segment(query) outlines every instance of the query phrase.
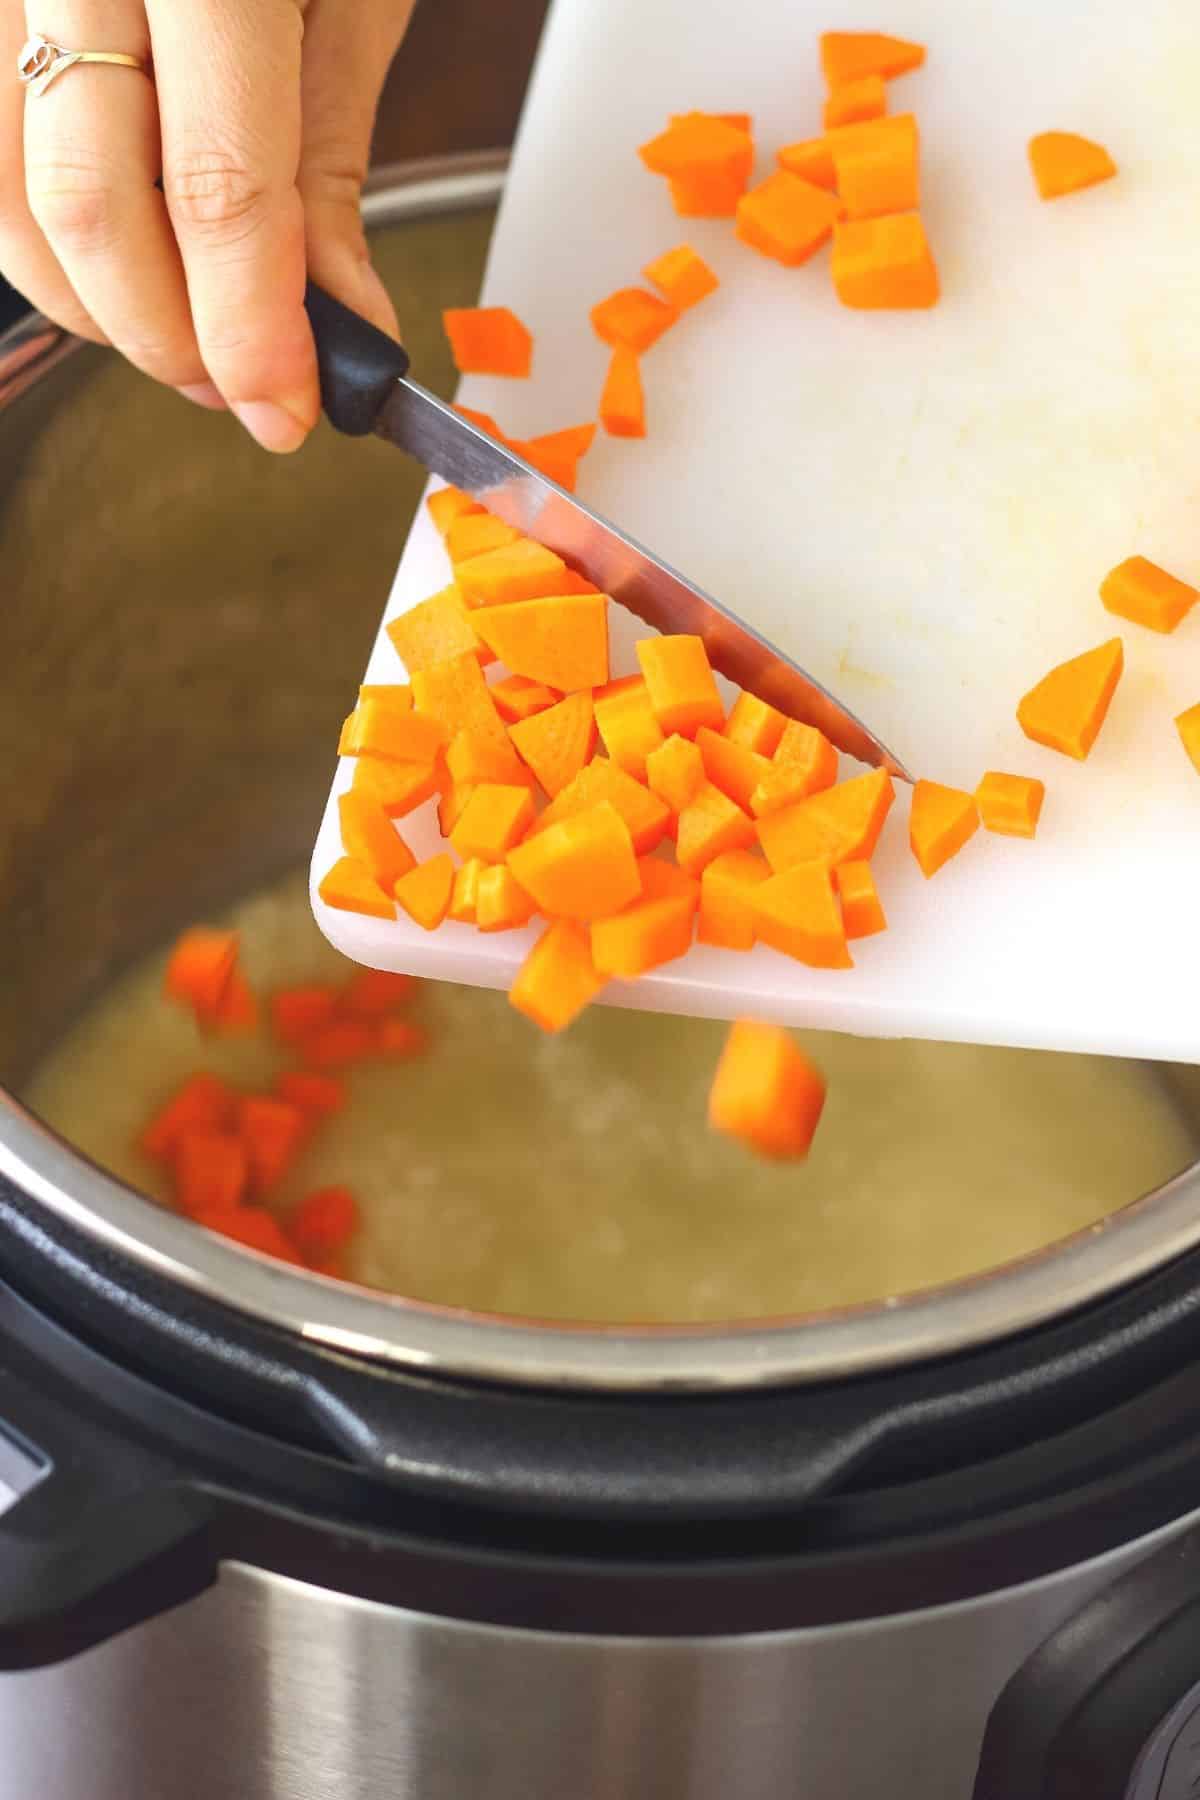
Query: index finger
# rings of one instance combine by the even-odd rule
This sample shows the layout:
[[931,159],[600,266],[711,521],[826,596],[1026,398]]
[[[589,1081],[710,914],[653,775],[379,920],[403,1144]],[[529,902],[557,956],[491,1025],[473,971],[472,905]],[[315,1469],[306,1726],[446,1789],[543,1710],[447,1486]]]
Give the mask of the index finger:
[[198,344],[211,379],[247,429],[270,451],[297,449],[319,416],[320,400],[314,347],[303,305],[306,270],[304,217],[297,181],[301,149],[301,50],[304,27],[300,0],[147,0],[161,118],[164,192],[183,260]]

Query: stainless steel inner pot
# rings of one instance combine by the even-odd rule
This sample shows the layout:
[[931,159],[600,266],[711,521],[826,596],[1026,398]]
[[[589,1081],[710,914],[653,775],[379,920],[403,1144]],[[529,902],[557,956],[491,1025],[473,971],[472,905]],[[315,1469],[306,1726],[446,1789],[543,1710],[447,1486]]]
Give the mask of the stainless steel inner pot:
[[[0,757],[0,1170],[50,1209],[191,1287],[326,1345],[435,1372],[596,1388],[699,1389],[821,1379],[913,1361],[1015,1331],[1104,1294],[1200,1243],[1200,1167],[1073,1239],[997,1271],[913,1299],[749,1328],[572,1329],[456,1314],[296,1273],[197,1231],[101,1173],[37,1123],[13,1097],[41,1052],[114,973],[185,924],[307,859],[330,775],[330,746],[362,668],[424,476],[378,443],[350,444],[324,428],[297,460],[263,457],[226,420],[188,408],[105,353],[74,347],[36,320],[0,342]],[[365,207],[419,374],[445,394],[454,380],[440,329],[440,307],[475,299],[505,162],[497,155],[412,165],[377,176]],[[1163,1070],[1176,1095],[1200,1128],[1200,1070]]]

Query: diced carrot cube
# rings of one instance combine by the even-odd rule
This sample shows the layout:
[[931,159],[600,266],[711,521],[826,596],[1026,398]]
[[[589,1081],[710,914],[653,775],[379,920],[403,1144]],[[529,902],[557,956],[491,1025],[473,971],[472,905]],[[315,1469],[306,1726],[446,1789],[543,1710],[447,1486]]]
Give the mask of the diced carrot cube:
[[606,801],[615,806],[630,832],[637,855],[646,855],[661,841],[670,821],[669,809],[664,801],[610,761],[597,758],[583,768],[542,813],[530,832],[531,837],[555,824]]
[[1200,590],[1182,581],[1143,557],[1137,556],[1128,559],[1110,572],[1101,585],[1100,594],[1105,608],[1112,613],[1162,633],[1172,633],[1200,598]]
[[556,704],[510,726],[509,735],[518,753],[551,799],[564,790],[591,758],[596,742],[596,717],[590,692],[586,690],[567,696]]
[[347,1187],[338,1185],[316,1190],[306,1196],[294,1210],[289,1221],[290,1236],[306,1261],[344,1248],[359,1230],[361,1222],[360,1208],[354,1193]]
[[745,848],[754,842],[755,830],[754,823],[731,798],[706,779],[678,816],[677,857],[680,868],[697,878],[712,860],[723,852]]
[[519,928],[527,924],[537,911],[535,904],[505,864],[483,867],[478,879],[476,911],[476,924],[481,933],[490,933]]
[[644,677],[631,676],[612,681],[596,693],[594,699],[595,722],[610,758],[620,767],[641,781],[645,781],[648,755],[664,743],[664,735],[650,701]]
[[833,884],[831,869],[821,864],[809,861],[773,876],[752,891],[751,900],[758,939],[810,967],[837,969],[852,967],[841,909]]
[[695,305],[719,287],[718,278],[701,256],[690,245],[682,244],[662,254],[643,269],[643,274],[677,310],[682,311]]
[[829,867],[846,860],[870,859],[894,798],[894,788],[889,774],[875,769],[757,820],[758,838],[773,870],[778,874],[803,863],[815,862]]
[[507,737],[476,655],[463,654],[417,672],[412,680],[417,712],[440,723],[447,743],[461,731],[468,731],[506,745]]
[[238,1133],[247,1155],[250,1192],[257,1197],[266,1196],[283,1180],[307,1136],[307,1117],[302,1109],[280,1098],[269,1096],[249,1096],[241,1102],[238,1117]]
[[835,170],[838,193],[848,219],[865,219],[887,214],[916,212],[919,205],[919,135],[915,116],[908,114],[844,126],[829,133],[827,141]]
[[466,514],[482,513],[485,509],[473,497],[454,486],[447,486],[429,494],[426,503],[427,509],[440,535],[444,538],[455,519]]
[[512,786],[531,785],[531,776],[512,745],[506,738],[494,737],[490,732],[485,736],[473,731],[461,731],[452,739],[446,755],[446,766],[452,782],[468,788],[486,782]]
[[551,924],[531,950],[515,980],[509,996],[512,1005],[548,1033],[558,1032],[568,1026],[603,988],[606,978],[596,969],[591,957],[590,936],[586,929],[565,919]]
[[829,237],[840,212],[840,201],[831,193],[780,168],[744,195],[737,205],[737,237],[748,245],[788,267],[801,266]]
[[466,860],[476,857],[488,863],[501,862],[512,847],[521,841],[536,813],[529,787],[482,783],[474,788],[452,833],[451,841],[459,856]]
[[752,850],[726,851],[712,860],[702,873],[698,936],[700,943],[740,950],[750,950],[755,943],[756,932],[753,891],[770,877],[770,869],[761,856]]
[[1122,639],[1115,638],[1054,668],[1022,698],[1017,709],[1017,720],[1029,739],[1081,761],[1087,757],[1103,724],[1124,667]]
[[760,1154],[775,1159],[794,1159],[806,1156],[821,1118],[826,1092],[825,1080],[781,1027],[742,1020],[732,1025],[709,1095],[709,1122],[713,1129],[742,1140]]
[[836,192],[837,182],[834,165],[827,138],[823,137],[789,144],[778,151],[777,160],[780,167],[814,185],[831,192]]
[[833,89],[872,74],[890,79],[921,66],[925,59],[925,47],[919,44],[873,31],[861,32],[828,31],[820,36],[821,62],[827,85]]
[[446,741],[448,734],[438,721],[419,710],[406,712],[371,699],[361,703],[345,722],[339,744],[339,754],[343,756],[372,756],[409,763],[431,764]]
[[456,579],[467,602],[473,609],[558,595],[565,570],[563,560],[544,546],[528,538],[519,538],[514,542],[460,564],[456,571]]
[[860,859],[841,864],[835,871],[835,879],[841,901],[843,920],[847,938],[853,940],[876,934],[885,930],[887,925],[886,917],[876,888],[870,863]]
[[752,794],[765,777],[769,776],[773,766],[768,758],[732,740],[723,733],[702,726],[697,732],[695,741],[701,753],[707,779],[733,800],[744,811],[749,811]]
[[416,865],[413,854],[380,804],[362,790],[351,788],[338,796],[339,819],[343,844],[348,855],[368,868],[384,892],[392,890],[397,880]]
[[[448,911],[454,880],[455,866],[449,854],[442,852],[416,867],[396,884],[395,897],[407,914],[425,930],[432,931],[442,924]],[[519,790],[524,798],[528,799],[527,790]]]
[[452,564],[457,569],[459,565],[523,541],[520,533],[505,522],[486,512],[475,514],[464,514],[452,522],[446,536],[446,548]]
[[641,640],[635,646],[651,703],[664,734],[694,737],[702,725],[719,731],[724,726],[724,709],[703,642],[698,636],[681,634]]
[[913,788],[910,819],[910,845],[923,874],[929,879],[968,842],[978,829],[979,817],[973,794],[921,779]]
[[140,1136],[139,1145],[144,1154],[156,1161],[170,1161],[183,1134],[191,1130],[222,1131],[232,1124],[236,1109],[236,1095],[226,1082],[211,1074],[201,1073],[187,1079],[151,1119]]
[[621,910],[641,895],[642,886],[629,829],[611,802],[602,802],[586,811],[576,814],[531,837],[509,852],[508,862],[517,880],[542,912],[549,916],[589,922]]
[[521,674],[566,693],[603,686],[608,680],[608,645],[607,598],[601,594],[525,600],[489,606],[476,615],[479,634],[513,673]]
[[372,757],[360,757],[355,762],[352,789],[362,792],[377,803],[390,820],[405,817],[436,794],[439,784],[439,767],[437,763],[409,763],[389,761]]
[[308,1068],[320,1070],[348,1067],[371,1057],[376,1048],[375,1030],[372,1022],[359,1018],[335,1017],[323,1025],[316,1026],[306,1034],[296,1047]]
[[1003,835],[1031,838],[1035,836],[1045,796],[1044,784],[1036,779],[989,771],[984,775],[975,792],[975,799],[982,824],[987,830]]
[[724,729],[725,737],[768,758],[774,755],[788,722],[784,714],[758,697],[743,691],[735,701]]
[[395,908],[391,899],[380,887],[368,868],[357,860],[344,856],[327,873],[319,884],[318,893],[324,903],[333,908],[391,920],[395,919]]
[[303,1260],[280,1224],[269,1212],[260,1207],[246,1206],[203,1218],[200,1223],[231,1240],[281,1261],[300,1266]]
[[692,943],[693,923],[699,900],[699,886],[670,865],[647,858],[639,865],[643,887],[642,897],[616,915],[591,924],[592,957],[598,971],[609,976],[632,979],[686,954]]
[[527,379],[531,370],[533,346],[532,335],[519,318],[508,307],[445,308],[442,317],[456,367],[460,373],[479,373]]
[[1102,146],[1077,134],[1058,131],[1047,131],[1034,136],[1029,143],[1028,150],[1031,167],[1040,198],[1050,200],[1093,186],[1115,176],[1118,170],[1108,151]]
[[344,1083],[335,1077],[311,1071],[284,1071],[276,1078],[275,1091],[279,1098],[296,1107],[311,1120],[318,1120],[335,1114],[344,1108],[346,1101],[346,1091]]
[[271,996],[268,1002],[273,1034],[280,1043],[293,1046],[314,1029],[330,1021],[340,1007],[340,992],[332,985],[315,983],[279,990]]
[[247,1191],[250,1173],[246,1149],[236,1134],[225,1130],[194,1126],[181,1132],[174,1150],[172,1171],[174,1196],[179,1210],[192,1219],[231,1211],[242,1203]]
[[202,1017],[210,1017],[216,1013],[237,961],[239,942],[238,934],[234,931],[197,927],[184,932],[172,948],[165,970],[163,988],[165,996],[189,1005]]
[[411,672],[469,651],[483,658],[487,653],[472,626],[463,597],[456,584],[451,584],[429,598],[391,620],[387,626],[387,633],[407,669]]
[[880,218],[842,221],[835,226],[832,265],[833,285],[842,304],[855,309],[907,309],[931,307],[938,301],[940,289],[937,271],[919,214],[912,212]]
[[676,816],[692,800],[705,778],[703,758],[695,742],[675,732],[647,755],[646,762],[646,779],[652,791],[659,796]]
[[599,405],[599,416],[608,435],[642,439],[646,434],[645,403],[637,352],[619,344],[612,353]]
[[673,116],[667,130],[639,148],[639,157],[651,172],[669,177],[687,176],[699,172],[748,177],[753,157],[748,118],[741,115],[715,115],[693,111]]
[[556,704],[563,696],[541,683],[535,682],[524,676],[508,676],[492,684],[490,691],[496,709],[502,719],[511,724],[528,718]]
[[591,309],[590,318],[597,336],[611,347],[622,346],[639,355],[650,348],[677,320],[679,315],[676,307],[643,289],[627,288],[616,291]]
[[877,74],[869,74],[835,87],[824,102],[823,123],[826,131],[864,121],[877,120],[887,113],[887,91],[883,78]]

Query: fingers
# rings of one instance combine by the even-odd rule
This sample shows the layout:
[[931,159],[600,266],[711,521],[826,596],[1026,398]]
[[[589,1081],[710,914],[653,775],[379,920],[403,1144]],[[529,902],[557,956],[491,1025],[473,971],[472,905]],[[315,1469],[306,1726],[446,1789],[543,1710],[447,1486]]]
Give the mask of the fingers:
[[[192,328],[182,266],[161,194],[155,188],[160,159],[157,109],[152,81],[136,70],[100,65],[75,65],[41,94],[26,97],[24,125],[25,182],[30,210],[84,310],[133,364],[161,381],[183,389],[201,387],[208,380]],[[150,46],[141,0],[28,0],[29,25],[65,47],[117,51],[145,58]]]
[[412,4],[373,0],[351,12],[338,0],[314,0],[306,21],[303,74],[303,142],[299,181],[306,219],[308,265],[313,278],[337,298],[395,337],[400,335],[391,301],[371,263],[360,213],[360,196],[367,169],[376,108],[387,70],[403,36]]
[[303,306],[305,279],[304,217],[299,193],[302,12],[297,0],[146,0],[161,116],[164,187],[168,211],[180,247],[200,354],[212,380],[246,427],[268,449],[285,453],[298,447],[319,416],[319,394],[314,347]]
[[[0,270],[23,296],[62,327],[98,342],[105,337],[79,301],[29,210],[25,189],[23,139],[24,91],[15,80],[0,80]],[[0,6],[0,77],[14,69],[26,35],[20,6]]]

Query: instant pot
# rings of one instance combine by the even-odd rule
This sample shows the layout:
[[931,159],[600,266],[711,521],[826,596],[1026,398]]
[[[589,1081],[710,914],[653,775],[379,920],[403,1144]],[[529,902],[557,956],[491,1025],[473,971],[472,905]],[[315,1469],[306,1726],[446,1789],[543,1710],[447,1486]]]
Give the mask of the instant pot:
[[[20,1800],[807,1800],[1182,1800],[1200,1785],[1200,1166],[1073,1240],[954,1287],[837,1314],[718,1328],[586,1329],[442,1311],[279,1266],[167,1214],[86,1162],[16,1098],[37,1059],[113,973],[193,919],[306,859],[329,779],[328,752],[371,639],[421,480],[386,448],[320,433],[295,462],[279,465],[110,359],[32,318],[0,340],[0,1150],[0,1797]],[[451,383],[436,308],[474,298],[504,159],[479,155],[377,177],[366,206],[418,367],[445,392]],[[1180,1108],[1200,1126],[1196,1072],[1162,1070]]]

